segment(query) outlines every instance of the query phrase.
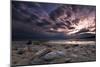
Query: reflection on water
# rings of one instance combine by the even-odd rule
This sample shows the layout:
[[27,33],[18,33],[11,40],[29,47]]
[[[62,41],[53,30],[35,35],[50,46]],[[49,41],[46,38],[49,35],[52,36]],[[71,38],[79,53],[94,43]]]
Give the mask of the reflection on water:
[[74,44],[83,45],[96,45],[96,39],[94,38],[87,38],[85,39],[73,39],[61,40],[48,40],[47,43],[50,44],[63,44],[70,45],[68,44],[76,45]]
[[57,41],[49,41],[46,43],[55,44],[71,44],[75,45],[73,44],[85,45],[89,44],[90,45],[95,45],[95,41],[80,41],[70,40],[68,41],[64,40],[61,40]]

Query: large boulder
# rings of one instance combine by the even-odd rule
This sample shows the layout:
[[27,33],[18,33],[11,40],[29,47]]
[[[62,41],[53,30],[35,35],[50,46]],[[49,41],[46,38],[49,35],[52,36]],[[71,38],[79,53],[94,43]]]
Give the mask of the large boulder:
[[42,59],[47,60],[47,61],[52,60],[59,59],[65,57],[65,53],[62,51],[53,51],[49,53],[42,57]]

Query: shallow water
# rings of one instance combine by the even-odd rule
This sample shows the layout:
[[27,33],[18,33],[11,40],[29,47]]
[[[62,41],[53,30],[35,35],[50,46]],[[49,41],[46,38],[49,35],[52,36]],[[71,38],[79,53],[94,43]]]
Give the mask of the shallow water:
[[53,44],[71,44],[75,45],[73,44],[85,45],[95,45],[96,42],[94,41],[81,41],[69,40],[70,41],[64,40],[59,40],[57,41],[49,41],[46,43]]

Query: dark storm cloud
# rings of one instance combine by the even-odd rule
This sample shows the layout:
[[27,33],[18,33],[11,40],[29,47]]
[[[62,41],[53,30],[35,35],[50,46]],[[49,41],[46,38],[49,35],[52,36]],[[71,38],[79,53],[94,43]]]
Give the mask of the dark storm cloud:
[[[35,39],[65,39],[70,37],[66,37],[65,34],[61,33],[54,33],[50,32],[48,33],[44,31],[46,30],[50,30],[45,28],[44,28],[37,25],[38,24],[40,25],[45,23],[44,22],[42,19],[46,19],[45,20],[49,19],[48,21],[51,21],[50,18],[49,17],[49,13],[53,11],[57,8],[61,6],[62,6],[62,4],[58,4],[44,3],[29,2],[19,1],[13,1],[12,4],[12,40],[20,40]],[[51,28],[52,27],[54,23],[52,22],[51,24]],[[93,9],[90,10],[92,11],[95,9],[91,10]]]

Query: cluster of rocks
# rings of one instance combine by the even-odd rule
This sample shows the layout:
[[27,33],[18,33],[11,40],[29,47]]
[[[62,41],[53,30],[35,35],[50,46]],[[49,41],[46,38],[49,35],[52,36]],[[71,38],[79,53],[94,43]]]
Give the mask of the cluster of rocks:
[[[28,46],[32,46],[31,47],[27,47],[28,45],[23,47],[17,47],[19,48],[15,47],[12,51],[12,64],[15,65],[28,65],[30,64],[35,65],[44,64],[48,64],[63,63],[67,63],[80,62],[95,61],[96,59],[96,46],[94,45],[68,45],[64,44],[60,45],[53,45],[51,44],[49,48],[48,45],[44,44],[46,45],[41,44],[43,45],[35,45],[31,44],[31,45]],[[13,48],[15,45],[16,44],[13,44]],[[30,48],[31,50],[28,49]]]

